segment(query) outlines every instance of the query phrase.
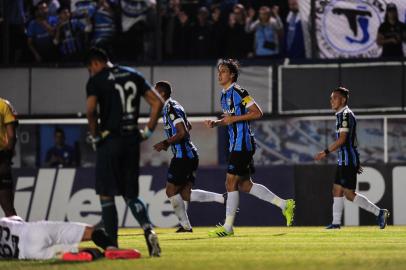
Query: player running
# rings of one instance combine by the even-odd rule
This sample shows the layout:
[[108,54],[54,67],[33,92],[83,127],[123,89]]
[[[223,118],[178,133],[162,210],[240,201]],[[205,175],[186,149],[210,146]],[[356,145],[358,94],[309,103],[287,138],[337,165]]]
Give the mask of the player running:
[[228,194],[226,206],[226,218],[223,226],[219,226],[214,230],[209,232],[209,236],[214,237],[224,237],[234,235],[233,228],[234,221],[239,202],[239,191],[243,191],[279,207],[285,217],[287,222],[287,226],[291,226],[293,221],[295,204],[293,199],[284,200],[280,198],[264,186],[253,182],[251,176],[254,172],[253,161],[256,146],[254,137],[250,127],[250,121],[261,118],[263,114],[260,108],[246,90],[236,84],[239,73],[239,65],[237,61],[233,59],[220,60],[218,67],[218,79],[219,83],[223,88],[221,98],[221,106],[224,114],[222,119],[218,120],[205,120],[207,127],[212,128],[220,126],[227,126],[229,135],[229,155],[228,168],[226,178],[226,187]]
[[[105,52],[100,49],[92,48],[87,56],[86,65],[91,75],[87,84],[87,115],[90,132],[89,140],[97,149],[96,172],[96,192],[100,197],[102,209],[102,218],[106,231],[113,241],[117,244],[118,219],[114,196],[122,195],[135,218],[143,229],[149,251],[151,256],[160,256],[160,249],[157,236],[152,229],[152,225],[147,212],[147,207],[139,197],[139,186],[138,182],[139,170],[139,145],[141,141],[150,137],[157,123],[163,103],[159,95],[140,73],[131,68],[111,65]],[[151,108],[150,119],[143,131],[139,131],[138,124],[140,101],[142,95]],[[97,109],[99,105],[100,125],[98,123]]]
[[36,221],[38,222],[25,222],[21,217],[15,216],[5,217],[0,219],[0,243],[1,249],[0,254],[0,258],[17,259],[33,259],[38,260],[58,258],[69,261],[90,261],[103,256],[100,250],[92,248],[85,249],[78,251],[79,242],[92,240],[97,246],[105,250],[104,254],[106,258],[114,259],[118,258],[127,259],[140,257],[140,253],[136,250],[128,249],[118,249],[108,236],[104,230],[95,228],[91,225],[82,223],[68,222]]
[[184,108],[175,100],[171,98],[172,90],[170,83],[165,81],[156,82],[155,88],[165,102],[162,111],[163,123],[167,139],[160,142],[154,145],[154,149],[159,152],[163,150],[166,151],[170,146],[174,156],[171,161],[167,176],[166,193],[180,222],[180,226],[176,233],[187,232],[193,232],[192,227],[189,220],[184,202],[196,201],[203,202],[215,202],[224,203],[226,198],[222,194],[200,190],[191,190],[194,183],[199,161],[197,149],[190,139],[190,133],[191,125],[187,118]]
[[340,229],[342,213],[344,208],[344,196],[366,211],[370,212],[377,216],[378,223],[381,229],[385,229],[389,215],[389,211],[385,209],[381,209],[374,204],[361,194],[355,192],[357,184],[357,172],[359,175],[363,171],[360,165],[359,154],[357,150],[356,121],[355,116],[348,106],[349,90],[343,87],[339,87],[334,89],[331,95],[330,100],[331,107],[336,113],[336,141],[323,151],[319,152],[314,159],[318,161],[326,157],[331,152],[338,150],[338,161],[335,180],[332,191],[334,199],[333,204],[333,222],[325,229]]

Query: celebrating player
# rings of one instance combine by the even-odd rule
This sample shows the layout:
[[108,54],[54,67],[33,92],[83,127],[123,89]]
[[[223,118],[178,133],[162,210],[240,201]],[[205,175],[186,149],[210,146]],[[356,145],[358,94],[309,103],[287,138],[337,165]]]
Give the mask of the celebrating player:
[[12,106],[7,100],[0,98],[0,204],[6,216],[16,215],[16,211],[14,207],[14,202],[13,185],[11,171],[12,158],[14,154],[14,150],[16,142],[16,127],[18,123],[16,113]]
[[[131,211],[143,229],[149,251],[151,256],[160,256],[160,250],[157,237],[152,228],[145,203],[138,198],[139,188],[138,182],[139,170],[139,145],[141,141],[150,137],[156,125],[163,103],[160,97],[140,73],[130,68],[111,65],[105,52],[100,49],[92,48],[87,56],[86,64],[91,76],[87,84],[87,115],[90,132],[89,140],[97,149],[96,176],[96,193],[99,194],[102,208],[102,219],[107,232],[114,242],[117,243],[118,220],[114,196],[122,195]],[[140,100],[142,95],[151,107],[150,118],[144,130],[138,131],[138,120]],[[97,106],[99,104],[100,127],[97,120]]]
[[347,105],[349,97],[349,90],[343,87],[339,87],[333,90],[330,99],[331,107],[336,113],[336,141],[323,151],[319,152],[314,158],[318,161],[326,157],[331,152],[338,150],[338,161],[336,175],[332,193],[334,198],[333,207],[333,222],[326,229],[340,229],[342,213],[344,208],[344,196],[349,200],[365,210],[375,214],[378,218],[378,223],[381,229],[386,228],[387,219],[389,215],[389,211],[385,209],[381,209],[374,204],[361,194],[355,192],[357,183],[357,172],[359,175],[363,171],[360,165],[359,154],[357,150],[356,121],[354,114]]
[[166,151],[170,146],[174,155],[171,161],[167,176],[166,193],[181,224],[177,232],[192,232],[192,228],[187,215],[184,201],[203,201],[207,202],[211,201],[224,203],[225,197],[221,194],[200,190],[192,190],[199,161],[198,156],[197,149],[191,141],[189,132],[191,127],[183,107],[175,100],[171,98],[172,90],[170,83],[165,81],[156,82],[155,88],[161,96],[165,102],[162,112],[164,127],[167,139],[160,142],[154,145],[154,149],[159,152],[164,150]]
[[121,258],[136,258],[140,257],[139,251],[128,249],[118,249],[107,235],[105,231],[101,229],[97,229],[90,225],[82,223],[68,222],[36,221],[38,222],[26,222],[21,218],[16,216],[5,217],[0,219],[0,246],[1,244],[0,258],[29,259],[47,259],[60,258],[70,261],[89,261],[103,256],[98,249],[85,249],[78,252],[78,244],[82,241],[88,241],[92,240],[96,245],[105,250],[105,256],[110,259]]
[[246,90],[236,84],[239,73],[239,66],[237,61],[232,59],[220,60],[218,67],[218,79],[219,83],[223,88],[221,98],[221,106],[224,113],[222,119],[218,120],[206,120],[205,123],[210,128],[221,126],[227,126],[229,135],[229,155],[228,168],[226,178],[226,188],[228,193],[228,197],[226,205],[226,219],[223,226],[219,226],[214,230],[209,232],[209,236],[214,237],[224,237],[233,235],[233,225],[239,202],[239,191],[243,191],[279,207],[286,218],[288,227],[292,225],[294,214],[295,203],[293,199],[285,200],[280,198],[264,186],[253,182],[251,175],[254,171],[253,162],[253,156],[255,152],[255,140],[252,132],[250,128],[250,121],[261,118],[263,114],[260,108]]

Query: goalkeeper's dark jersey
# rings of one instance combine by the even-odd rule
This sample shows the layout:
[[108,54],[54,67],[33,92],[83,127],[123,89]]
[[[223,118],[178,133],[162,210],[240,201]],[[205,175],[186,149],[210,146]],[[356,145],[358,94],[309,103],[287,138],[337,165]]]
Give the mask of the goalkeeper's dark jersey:
[[336,113],[336,138],[338,139],[341,132],[348,132],[347,138],[344,144],[340,148],[338,152],[338,159],[337,161],[339,166],[353,166],[357,167],[359,164],[359,154],[357,150],[357,144],[356,125],[357,125],[355,117],[352,111],[346,105],[343,109]]
[[132,68],[119,66],[106,67],[106,68],[89,79],[87,85],[87,96],[96,96],[99,104],[100,124],[100,130],[104,131],[108,130],[111,134],[130,134],[138,132],[138,120],[140,105],[140,97],[144,95],[149,90],[153,87],[146,81],[142,75]]

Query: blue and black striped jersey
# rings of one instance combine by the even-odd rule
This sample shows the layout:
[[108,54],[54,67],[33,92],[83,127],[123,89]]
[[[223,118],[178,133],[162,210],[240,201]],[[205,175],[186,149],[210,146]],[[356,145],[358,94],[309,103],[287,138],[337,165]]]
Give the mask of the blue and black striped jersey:
[[[246,114],[248,112],[248,108],[255,103],[253,99],[246,90],[241,88],[238,84],[233,84],[226,90],[222,89],[221,101],[221,105],[223,113],[231,115],[237,115],[237,116]],[[253,134],[251,130],[249,121],[242,121],[228,125],[229,141],[229,152],[238,151],[255,151],[255,140]]]
[[357,145],[356,124],[356,120],[353,112],[346,105],[343,109],[336,113],[336,138],[338,139],[341,132],[348,132],[347,138],[344,144],[340,148],[338,152],[338,165],[341,166],[355,166],[355,167],[359,166],[359,154],[357,150]]
[[[187,116],[183,107],[175,100],[169,98],[165,103],[162,112],[164,126],[165,132],[168,138],[174,136],[177,132],[176,124],[183,123],[185,127],[186,131],[189,131],[190,124],[187,119]],[[189,133],[179,143],[170,145],[175,158],[186,158],[190,159],[198,157],[197,149],[192,142]]]

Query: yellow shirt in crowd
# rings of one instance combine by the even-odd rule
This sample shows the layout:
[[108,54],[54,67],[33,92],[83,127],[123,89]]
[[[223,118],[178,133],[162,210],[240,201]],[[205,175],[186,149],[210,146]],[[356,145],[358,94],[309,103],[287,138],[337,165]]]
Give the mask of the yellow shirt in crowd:
[[10,102],[4,99],[0,98],[0,150],[3,150],[7,144],[8,143],[8,139],[6,129],[6,125],[15,122],[17,122],[17,114],[16,112],[10,103]]

